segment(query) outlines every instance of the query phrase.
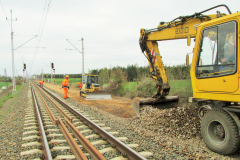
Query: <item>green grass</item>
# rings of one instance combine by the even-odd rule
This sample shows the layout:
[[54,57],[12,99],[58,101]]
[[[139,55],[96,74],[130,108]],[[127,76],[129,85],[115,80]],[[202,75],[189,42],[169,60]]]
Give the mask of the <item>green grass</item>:
[[[170,93],[172,89],[174,91],[178,90],[183,91],[192,92],[192,89],[191,80],[170,80],[169,83],[170,89],[171,87],[170,91]],[[124,89],[132,91],[134,91],[137,85],[137,82],[126,82],[124,86]],[[104,85],[109,86],[109,83],[105,83]]]
[[[134,91],[137,85],[137,82],[126,82],[124,86],[123,86],[125,90]],[[106,86],[107,86],[111,85],[108,83],[103,84]]]
[[21,92],[24,85],[17,85],[16,90],[17,90],[17,94],[15,95],[8,94],[10,95],[8,96],[0,97],[0,108],[4,105],[2,104],[8,100],[8,99],[13,98],[14,98],[14,99],[8,107],[4,112],[0,118],[0,124],[1,122],[4,118],[5,118],[8,113],[10,109],[12,104],[14,103]]
[[12,84],[11,82],[5,83],[7,82],[0,82],[0,90],[1,90],[3,86],[7,86],[8,83],[8,86]]
[[176,91],[181,92],[192,92],[192,87],[191,80],[170,80],[169,83],[170,88],[171,86],[170,92],[171,94],[171,91],[175,91],[176,93]]
[[137,82],[127,82],[126,84],[125,82],[124,88],[125,90],[134,91],[137,85]]
[[[189,96],[190,97],[191,97],[193,93],[192,92],[192,87],[191,80],[171,80],[169,81],[170,91],[169,96],[175,96],[175,95],[179,96],[180,100],[180,102],[187,102]],[[127,82],[124,86],[125,90],[128,91],[135,92],[136,86],[137,86],[137,82]],[[126,93],[128,93],[127,91]]]
[[[69,86],[72,86],[77,85],[78,82],[82,82],[82,78],[69,78]],[[58,84],[62,84],[62,82],[64,78],[55,78],[55,83]],[[44,78],[44,81],[46,81],[48,80]],[[51,82],[51,78],[50,77],[49,82]],[[54,82],[54,79],[52,79],[52,82]]]
[[5,102],[9,99],[15,97],[19,95],[19,92],[21,92],[21,90],[23,86],[24,85],[17,85],[16,89],[17,91],[17,95],[12,95],[12,93],[10,90],[9,95],[10,96],[6,96],[0,97],[0,109],[2,107],[4,102]]
[[[187,90],[188,92],[192,92],[192,89],[191,80],[171,80],[169,81],[169,85],[172,91],[173,90]],[[127,82],[124,86],[125,89],[132,91],[134,91],[137,85],[137,82]]]
[[14,95],[10,95],[9,93],[9,96],[5,96],[0,98],[0,109],[3,105],[3,103],[4,103],[9,99],[14,97]]
[[193,96],[191,80],[173,80],[169,82],[170,87],[171,87],[169,95],[171,96],[175,96],[175,95],[179,97],[179,103],[184,103],[188,102],[188,97],[192,97]]

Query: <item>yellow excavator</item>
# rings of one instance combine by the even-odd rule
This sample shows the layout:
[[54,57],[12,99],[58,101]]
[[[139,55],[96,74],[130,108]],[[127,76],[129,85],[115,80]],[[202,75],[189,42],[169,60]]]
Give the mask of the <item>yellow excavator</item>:
[[82,86],[80,89],[80,96],[82,97],[87,99],[85,100],[111,100],[111,93],[100,90],[100,86],[98,82],[98,76],[96,75],[85,75],[84,78]]
[[[240,12],[235,13],[231,13],[230,9],[225,5],[219,5],[191,15],[178,17],[169,22],[160,22],[157,28],[151,29],[141,29],[139,42],[141,50],[146,57],[149,63],[152,78],[156,84],[157,93],[150,99],[137,100],[133,102],[133,108],[138,116],[140,113],[141,104],[152,103],[156,103],[176,101],[178,97],[167,96],[170,89],[160,53],[158,47],[157,41],[171,40],[176,39],[186,39],[189,47],[193,37],[195,43],[190,71],[193,93],[193,97],[188,98],[190,102],[195,102],[199,106],[199,110],[198,114],[201,120],[201,133],[204,141],[209,149],[222,155],[232,154],[238,150],[240,146],[240,139],[239,135],[240,125],[240,90],[239,86],[240,80],[240,51],[239,47],[240,33]],[[225,7],[228,14],[223,14],[218,11],[212,15],[205,15],[204,13],[219,7]],[[189,57],[187,54],[186,62],[189,63]]]

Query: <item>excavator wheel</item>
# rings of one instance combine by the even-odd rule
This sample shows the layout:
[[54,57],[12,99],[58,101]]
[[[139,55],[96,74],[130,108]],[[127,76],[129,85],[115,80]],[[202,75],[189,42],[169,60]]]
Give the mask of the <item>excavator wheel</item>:
[[201,123],[201,133],[204,141],[208,148],[213,151],[224,155],[232,154],[238,150],[240,146],[240,142],[239,131],[236,123],[231,116],[225,111],[221,109],[212,109],[214,110],[209,110],[203,117]]

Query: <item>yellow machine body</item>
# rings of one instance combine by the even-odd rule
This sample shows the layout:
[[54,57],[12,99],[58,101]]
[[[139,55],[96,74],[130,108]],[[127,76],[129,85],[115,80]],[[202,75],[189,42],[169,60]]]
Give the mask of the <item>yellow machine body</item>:
[[[141,29],[139,42],[141,50],[148,60],[152,78],[156,85],[157,93],[150,99],[137,100],[133,102],[133,107],[137,115],[140,115],[140,106],[151,101],[153,104],[171,102],[178,98],[167,96],[170,89],[158,46],[157,41],[180,39],[187,38],[187,45],[190,46],[191,38],[194,38],[195,44],[193,51],[193,56],[190,70],[193,93],[193,97],[188,97],[191,102],[197,102],[198,108],[198,115],[201,120],[201,132],[203,140],[210,150],[225,155],[234,153],[239,150],[240,146],[240,98],[240,91],[239,87],[240,79],[240,50],[239,46],[240,40],[240,12],[232,13],[226,5],[219,5],[203,11],[187,16],[181,16],[167,23],[161,22],[157,28],[151,29]],[[218,10],[215,15],[204,15],[203,13],[219,7],[225,7],[229,14],[221,14]],[[187,55],[186,63],[189,63],[189,55]]]
[[[239,31],[240,13],[238,12],[232,14],[209,21],[199,25],[198,27],[193,56],[191,68],[191,76],[193,92],[193,97],[196,98],[224,101],[236,102],[240,102],[240,93],[239,86],[240,68],[239,64],[240,60],[239,53],[240,53],[239,46],[239,41],[240,29]],[[234,47],[235,53],[235,60],[232,64],[232,68],[228,70],[224,71],[216,71],[211,73],[207,73],[206,72],[204,76],[204,70],[207,66],[204,66],[204,62],[200,57],[201,45],[203,42],[203,32],[206,28],[217,27],[223,25],[227,25],[228,23],[230,27],[235,27],[235,29],[225,27],[227,31],[227,29],[233,30],[226,34],[226,37],[230,37],[231,35],[235,34],[235,42]],[[197,64],[201,60],[202,66]],[[221,64],[217,64],[219,66],[221,67]],[[200,70],[200,76],[198,71],[198,70]],[[210,55],[209,58],[213,58]]]
[[98,75],[85,75],[81,90],[80,91],[80,96],[86,98],[86,100],[111,100],[111,93],[100,90],[100,86],[98,82]]

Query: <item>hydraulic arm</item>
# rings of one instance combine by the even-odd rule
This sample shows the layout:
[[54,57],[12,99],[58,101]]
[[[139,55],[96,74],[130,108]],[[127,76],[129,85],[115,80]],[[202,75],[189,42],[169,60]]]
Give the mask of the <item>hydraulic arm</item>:
[[182,16],[177,18],[170,22],[161,22],[158,28],[148,30],[142,29],[141,28],[140,35],[139,43],[142,51],[145,55],[148,60],[150,66],[151,76],[155,82],[156,84],[157,94],[153,96],[155,97],[153,98],[164,98],[169,93],[170,89],[162,60],[159,49],[158,50],[158,45],[157,41],[170,40],[179,39],[194,38],[196,37],[197,27],[200,23],[211,20],[217,17],[218,16],[223,16],[223,14],[208,15],[204,15],[200,13],[196,13],[190,16]]

